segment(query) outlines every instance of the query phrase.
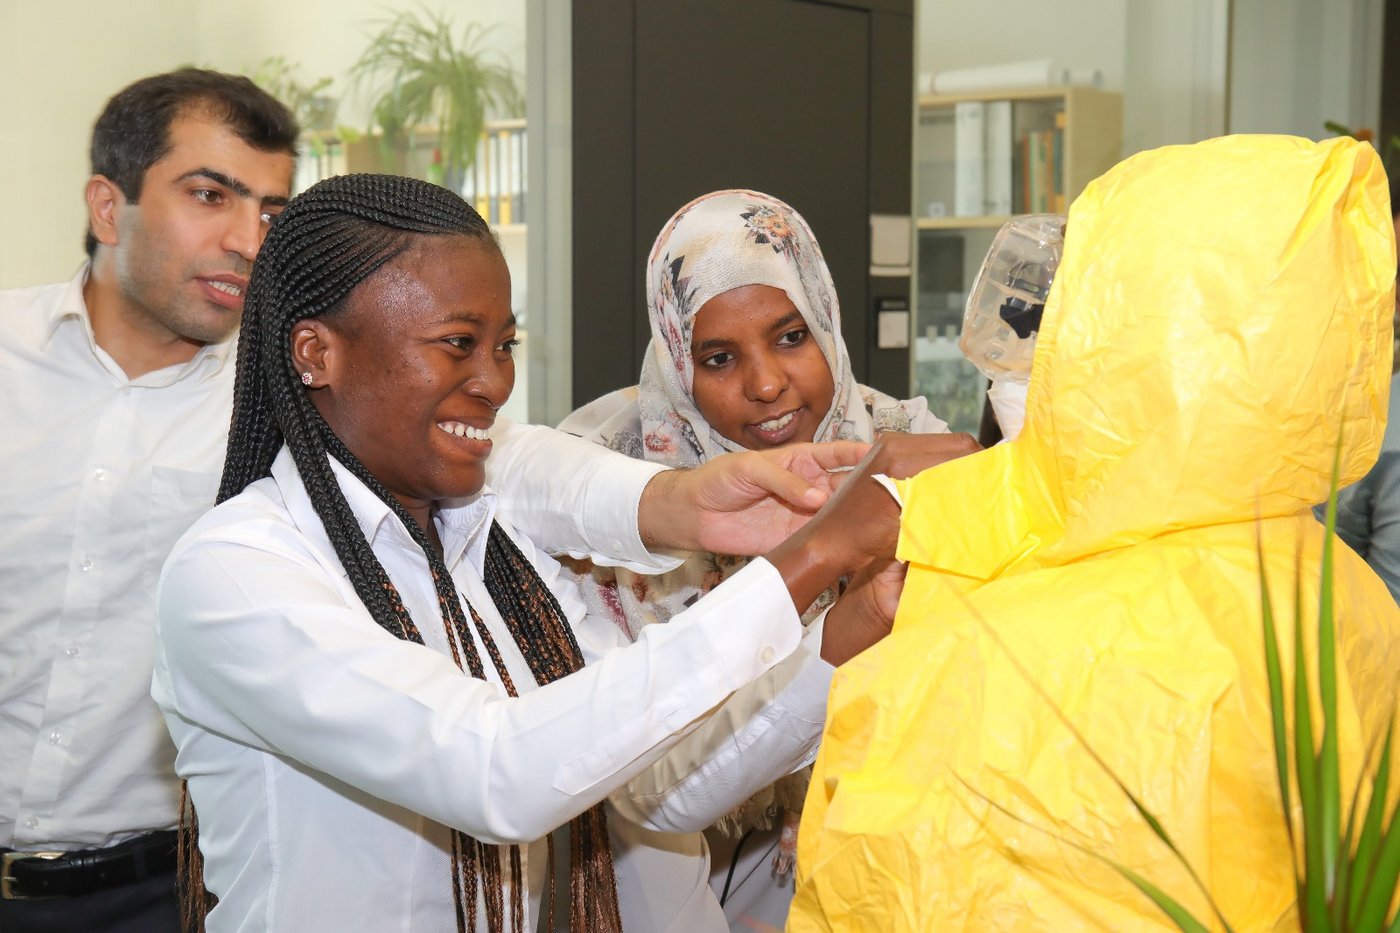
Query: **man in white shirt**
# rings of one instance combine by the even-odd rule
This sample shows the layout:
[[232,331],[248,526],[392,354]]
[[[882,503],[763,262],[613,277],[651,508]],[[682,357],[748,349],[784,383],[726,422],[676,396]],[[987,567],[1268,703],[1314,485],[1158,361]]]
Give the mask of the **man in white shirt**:
[[[235,341],[248,275],[269,223],[290,197],[297,127],[286,109],[243,78],[187,69],[138,81],[111,99],[93,129],[93,174],[87,185],[89,262],[68,283],[0,292],[0,523],[6,530],[0,557],[0,806],[0,929],[177,931],[173,847],[179,796],[170,738],[150,697],[155,581],[172,544],[214,500],[227,435]],[[665,567],[643,545],[763,550],[803,514],[765,495],[765,488],[812,507],[825,496],[776,461],[746,459],[708,475],[667,473],[542,428],[506,425],[496,432],[490,482],[510,505],[517,526],[559,551],[610,556],[633,567]],[[733,509],[760,500],[763,508],[735,515]]]

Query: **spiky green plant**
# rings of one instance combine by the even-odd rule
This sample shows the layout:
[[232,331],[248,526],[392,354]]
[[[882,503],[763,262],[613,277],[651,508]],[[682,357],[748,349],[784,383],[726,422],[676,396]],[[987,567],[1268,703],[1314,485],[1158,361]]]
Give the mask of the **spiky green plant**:
[[[1349,804],[1343,827],[1337,735],[1336,628],[1333,601],[1333,570],[1340,443],[1334,456],[1332,485],[1326,508],[1318,616],[1318,691],[1322,713],[1320,743],[1315,741],[1306,660],[1303,652],[1301,603],[1295,579],[1294,620],[1295,643],[1293,759],[1290,766],[1287,743],[1286,702],[1273,609],[1260,548],[1261,604],[1277,771],[1284,817],[1295,865],[1303,868],[1297,879],[1300,927],[1308,933],[1375,933],[1400,931],[1400,911],[1387,920],[1400,883],[1400,823],[1395,806],[1386,814],[1395,727],[1394,709],[1376,765],[1364,769],[1371,777],[1370,797],[1361,813],[1366,780],[1360,780]],[[1291,817],[1291,786],[1295,782],[1302,810],[1301,833],[1296,835]]]
[[[1336,623],[1333,604],[1333,566],[1340,443],[1334,457],[1332,484],[1326,507],[1317,628],[1318,656],[1317,690],[1322,712],[1320,740],[1315,733],[1303,636],[1301,586],[1294,574],[1294,655],[1296,662],[1291,692],[1295,713],[1290,757],[1286,688],[1261,542],[1258,548],[1263,640],[1278,780],[1290,853],[1295,872],[1301,933],[1400,933],[1400,909],[1392,910],[1400,890],[1400,805],[1387,810],[1396,719],[1394,707],[1382,747],[1363,769],[1370,780],[1358,779],[1343,825],[1339,762],[1336,663]],[[1161,823],[1089,744],[989,624],[978,618],[980,625],[1100,769],[1112,779],[1156,837],[1164,843],[1204,895],[1221,927],[1229,933],[1233,930],[1207,888]],[[1156,885],[1113,859],[1025,820],[963,781],[968,790],[1001,813],[1106,864],[1145,895],[1184,933],[1206,933],[1209,927]],[[1302,812],[1301,826],[1294,830],[1291,789],[1296,784]]]
[[352,88],[368,91],[372,97],[370,131],[379,130],[386,161],[402,169],[402,156],[414,131],[420,127],[435,128],[444,174],[454,188],[475,161],[478,141],[488,116],[522,116],[525,104],[514,69],[485,44],[492,28],[472,22],[457,30],[444,13],[404,11],[387,22],[350,69]]
[[301,64],[288,62],[282,55],[266,57],[249,72],[250,79],[290,109],[304,131],[329,129],[333,121],[336,101],[326,94],[333,80],[327,75],[309,82],[301,77]]

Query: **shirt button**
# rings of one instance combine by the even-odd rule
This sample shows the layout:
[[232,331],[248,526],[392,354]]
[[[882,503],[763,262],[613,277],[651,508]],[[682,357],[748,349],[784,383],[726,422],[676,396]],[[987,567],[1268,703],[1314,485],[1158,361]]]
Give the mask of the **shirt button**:
[[73,658],[78,656],[80,652],[79,646],[75,643],[70,643],[64,650],[65,655],[70,658]]
[[103,468],[100,467],[95,470],[93,475],[95,480],[98,482],[103,482],[107,477],[107,471]]
[[57,730],[55,730],[50,733],[48,737],[50,744],[58,745],[62,740],[63,736],[61,732]]
[[90,558],[86,558],[80,566],[80,570],[85,573],[90,571],[93,567],[94,563]]
[[30,817],[25,820],[26,829],[37,829],[39,825],[37,818]]
[[766,664],[771,663],[775,656],[775,650],[770,646],[763,649],[760,654],[760,659],[762,663]]

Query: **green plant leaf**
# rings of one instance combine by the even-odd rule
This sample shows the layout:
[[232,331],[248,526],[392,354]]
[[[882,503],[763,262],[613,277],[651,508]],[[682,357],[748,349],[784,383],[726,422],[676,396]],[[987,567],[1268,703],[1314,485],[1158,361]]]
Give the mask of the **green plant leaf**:
[[1333,594],[1333,546],[1335,538],[1337,500],[1337,478],[1340,468],[1342,440],[1339,434],[1334,450],[1331,486],[1327,502],[1322,554],[1318,615],[1318,684],[1323,716],[1322,740],[1318,755],[1318,810],[1320,822],[1314,829],[1320,845],[1319,854],[1323,875],[1322,879],[1324,900],[1331,904],[1335,898],[1339,858],[1346,858],[1350,853],[1339,853],[1340,819],[1340,789],[1338,735],[1336,656],[1336,637]]
[[486,121],[493,110],[509,117],[523,113],[523,97],[515,71],[485,45],[493,28],[470,22],[457,34],[448,16],[425,9],[403,11],[384,24],[352,67],[352,88],[373,93],[371,129],[378,125],[389,147],[403,149],[419,126],[436,130],[436,143],[447,177],[458,177],[474,164]]
[[1301,591],[1301,557],[1295,559],[1294,680],[1294,748],[1295,768],[1303,814],[1303,836],[1304,866],[1300,897],[1303,918],[1308,930],[1325,930],[1327,921],[1326,897],[1323,883],[1320,802],[1318,798],[1317,771],[1308,680],[1308,668],[1304,644]]
[[1287,715],[1277,634],[1262,548],[1262,532],[1257,531],[1256,550],[1258,555],[1266,670],[1268,682],[1276,768],[1282,804],[1282,814],[1291,850],[1296,851],[1292,822],[1291,781],[1287,750]]
[[1388,826],[1379,843],[1375,865],[1364,896],[1355,928],[1360,931],[1379,930],[1383,927],[1389,907],[1395,896],[1397,885],[1400,880],[1400,818],[1400,808],[1392,811]]
[[1375,867],[1376,855],[1381,845],[1381,831],[1385,815],[1385,808],[1388,795],[1395,723],[1393,713],[1391,727],[1387,732],[1380,756],[1380,760],[1371,789],[1371,796],[1353,859],[1349,886],[1346,895],[1348,907],[1347,920],[1349,928],[1356,930],[1363,900]]
[[1125,867],[1109,861],[1111,865],[1152,900],[1185,933],[1209,933],[1207,927],[1195,918],[1181,905],[1145,879]]

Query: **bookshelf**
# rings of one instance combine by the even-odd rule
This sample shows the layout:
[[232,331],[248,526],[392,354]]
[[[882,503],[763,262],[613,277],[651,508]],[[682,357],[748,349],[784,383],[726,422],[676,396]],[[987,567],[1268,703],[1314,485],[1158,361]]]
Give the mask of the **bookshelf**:
[[985,383],[975,368],[963,359],[957,345],[966,295],[997,230],[1013,213],[1063,213],[1085,186],[1120,159],[1122,131],[1121,95],[1093,87],[1065,86],[973,92],[954,96],[925,95],[919,99],[915,143],[914,213],[917,231],[917,294],[915,302],[914,391],[929,398],[931,409],[957,430],[978,431]]
[[480,136],[473,165],[449,178],[442,165],[436,129],[420,127],[410,135],[407,146],[387,158],[377,135],[367,134],[346,140],[334,132],[310,133],[304,137],[294,189],[299,192],[325,177],[354,172],[388,172],[426,179],[458,191],[497,231],[523,226],[528,189],[526,121],[522,118],[487,121]]

